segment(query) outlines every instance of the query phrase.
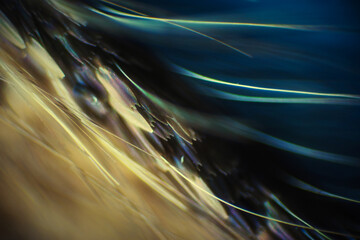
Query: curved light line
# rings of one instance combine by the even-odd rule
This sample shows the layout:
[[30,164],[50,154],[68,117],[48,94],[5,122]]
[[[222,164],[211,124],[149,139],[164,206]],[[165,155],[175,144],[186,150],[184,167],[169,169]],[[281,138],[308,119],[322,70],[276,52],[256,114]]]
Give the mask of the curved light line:
[[[178,24],[174,22],[168,21],[165,19],[159,19],[155,18],[151,20],[156,20],[162,22],[167,23],[174,26],[190,31],[196,34],[209,39],[227,47],[246,56],[251,58],[252,56],[249,54],[229,44],[211,36],[198,31],[188,27]],[[135,13],[140,15],[129,14],[133,17],[136,18],[148,18],[149,21],[152,17],[148,15],[134,10],[118,4],[113,3],[109,1],[102,1],[119,7]],[[119,20],[119,17],[116,17],[106,13],[98,11],[98,10],[91,8],[89,8],[89,10],[117,21]],[[116,12],[112,9],[107,8],[108,10],[109,11],[115,14],[119,14],[120,13],[127,14],[119,11],[116,11]]]
[[[272,221],[291,226],[316,231],[342,236],[353,237],[359,237],[357,236],[351,235],[333,231],[315,228],[311,226],[306,226],[289,222],[259,214],[243,208],[239,207],[224,200],[218,197],[212,193],[204,189],[200,186],[187,177],[165,159],[164,158],[160,158],[135,145],[116,135],[96,124],[94,125],[98,127],[107,133],[121,141],[122,141],[137,150],[142,152],[155,159],[163,161],[167,165],[172,169],[180,176],[196,188],[213,198],[226,205],[243,212],[254,216]],[[134,83],[129,76],[127,76],[125,72],[116,64],[118,68],[125,76],[127,78],[133,83]],[[140,90],[145,92],[139,85],[135,85]]]
[[152,17],[148,15],[139,12],[127,7],[125,7],[119,4],[116,4],[110,1],[104,0],[102,1],[122,8],[141,15],[142,16],[127,13],[111,9],[108,9],[111,13],[127,17],[150,20],[173,23],[187,24],[206,25],[211,25],[232,26],[253,27],[274,28],[294,30],[317,30],[321,27],[327,27],[325,26],[304,25],[282,24],[270,24],[262,23],[240,22],[216,21],[196,20],[178,19],[168,18]]
[[269,103],[292,104],[321,104],[344,105],[350,105],[359,104],[360,102],[356,102],[352,100],[348,99],[328,98],[285,98],[263,97],[249,96],[231,93],[226,92],[219,90],[210,88],[205,88],[208,90],[204,91],[205,95],[226,100],[244,102],[265,103]]
[[250,89],[257,90],[266,91],[279,92],[296,94],[313,95],[317,96],[338,97],[349,98],[360,99],[360,95],[348,94],[326,93],[317,92],[303,91],[295,90],[283,89],[273,88],[261,87],[236,83],[228,82],[221,80],[205,76],[191,71],[177,65],[173,64],[175,71],[179,74],[196,79],[207,82],[215,83],[223,85]]
[[301,155],[321,160],[341,164],[343,164],[356,167],[360,167],[359,159],[355,158],[356,157],[345,156],[338,154],[323,151],[314,149],[289,142],[267,134],[239,123],[237,123],[243,133],[244,131],[243,135],[248,137],[248,138],[253,140],[282,150]]
[[287,176],[288,180],[289,180],[291,185],[300,189],[316,194],[332,198],[343,200],[355,203],[360,204],[360,201],[358,200],[353,199],[341,196],[342,195],[333,194],[318,188],[307,183],[299,179],[292,176]]
[[[359,161],[356,158],[327,152],[309,148],[280,139],[257,130],[237,122],[234,123],[237,125],[233,125],[233,128],[237,126],[239,131],[241,131],[242,136],[248,137],[250,139],[282,150],[301,155],[325,161],[359,167],[360,165]],[[144,94],[156,103],[166,108],[167,107],[162,100],[158,99],[157,97],[146,91],[134,82],[121,68],[121,67],[116,64],[117,67],[128,80]],[[199,122],[203,122],[204,118],[200,116]],[[223,125],[228,126],[232,124],[232,122],[228,123],[228,122]],[[218,124],[220,120],[215,120],[215,123]],[[173,112],[175,107],[172,107]],[[180,115],[187,115],[185,114],[177,114]],[[232,129],[232,132],[237,130]],[[228,131],[230,129],[225,129]]]
[[224,200],[211,193],[204,189],[200,186],[195,183],[178,170],[178,169],[169,163],[166,159],[162,159],[166,165],[167,165],[183,178],[196,188],[200,190],[200,191],[224,204],[229,206],[233,208],[248,214],[265,219],[283,224],[304,229],[312,230],[314,231],[332,234],[341,236],[354,237],[356,237],[352,235],[346,234],[333,231],[326,230],[312,227],[313,226],[306,226],[289,222],[274,218],[259,214],[243,208],[239,207]]
[[[277,204],[292,216],[304,224],[310,227],[314,228],[314,227],[298,216],[287,207],[286,206],[286,205],[279,200],[274,194],[270,194],[270,198]],[[317,232],[322,236],[327,239],[329,240],[332,238],[330,238],[324,234],[320,231],[318,230],[314,230]]]

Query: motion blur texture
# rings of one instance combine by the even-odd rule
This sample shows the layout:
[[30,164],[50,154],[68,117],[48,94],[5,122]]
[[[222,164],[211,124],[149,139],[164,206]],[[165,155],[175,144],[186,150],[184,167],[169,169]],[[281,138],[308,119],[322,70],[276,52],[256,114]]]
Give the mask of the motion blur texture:
[[1,239],[357,239],[360,235],[360,82],[359,75],[360,9],[356,1],[336,0],[220,0],[195,1],[181,0],[1,0],[0,5],[0,187]]

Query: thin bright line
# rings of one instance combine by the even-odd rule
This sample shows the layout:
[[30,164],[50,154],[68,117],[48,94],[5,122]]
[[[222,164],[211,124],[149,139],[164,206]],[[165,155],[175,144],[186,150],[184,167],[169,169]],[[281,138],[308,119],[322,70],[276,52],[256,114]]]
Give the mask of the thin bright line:
[[236,83],[228,82],[221,80],[205,76],[199,74],[178,66],[177,65],[173,65],[175,68],[177,73],[182,75],[200,80],[208,82],[220,84],[222,85],[238,87],[257,90],[268,91],[276,92],[291,93],[296,94],[313,95],[317,96],[338,97],[349,98],[360,99],[360,95],[348,94],[326,93],[317,92],[303,91],[296,90],[282,89],[273,88],[261,87]]
[[262,103],[269,103],[292,104],[317,104],[340,105],[346,105],[359,104],[360,102],[356,102],[356,101],[351,99],[327,98],[321,98],[323,97],[315,98],[285,98],[265,97],[249,96],[231,93],[226,92],[215,89],[210,88],[206,88],[203,94],[213,97],[231,101],[247,102]]
[[102,0],[105,2],[117,6],[135,13],[140,15],[137,15],[126,13],[112,9],[107,9],[112,13],[117,14],[123,16],[141,19],[158,21],[176,23],[186,24],[207,25],[221,25],[234,26],[253,27],[276,28],[284,29],[299,30],[315,30],[325,26],[304,25],[282,24],[272,24],[260,23],[240,22],[218,21],[196,20],[179,19],[167,18],[152,17],[146,14],[139,12],[127,7],[111,2],[112,1]]
[[287,176],[288,180],[289,180],[290,184],[296,187],[305,191],[311,192],[315,194],[321,195],[332,198],[339,199],[355,203],[360,204],[360,201],[358,200],[353,199],[345,197],[331,193],[328,192],[311,185],[301,180],[291,176]]
[[[187,30],[204,37],[214,41],[229,48],[242,54],[248,57],[252,57],[251,55],[231,45],[211,36],[198,31],[188,27],[178,24],[174,22],[168,21],[164,19],[157,19],[157,21],[164,22],[177,27]],[[130,16],[131,16],[139,18],[149,18],[148,20],[152,18],[148,15],[134,10],[123,6],[118,4],[113,3],[108,1],[103,1],[111,4],[133,12],[140,15],[136,15],[130,14]],[[120,19],[119,18],[99,11],[95,9],[90,9],[90,10],[96,13],[110,18],[116,20]],[[156,20],[156,18],[155,18],[151,20]]]

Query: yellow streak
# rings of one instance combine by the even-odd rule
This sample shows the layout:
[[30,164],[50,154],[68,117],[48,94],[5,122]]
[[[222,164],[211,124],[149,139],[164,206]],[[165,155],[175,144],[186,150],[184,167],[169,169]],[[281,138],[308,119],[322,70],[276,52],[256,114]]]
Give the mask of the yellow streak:
[[[0,64],[0,65],[7,73],[8,71],[9,78],[16,84],[15,88],[17,92],[20,89],[25,93],[30,96],[55,120],[66,132],[81,149],[87,154],[94,164],[98,169],[111,184],[119,185],[116,180],[102,165],[86,147],[82,142],[71,130],[69,126],[56,115],[56,113],[51,110],[35,93],[37,89],[33,88],[35,92],[31,92],[25,87],[30,84],[20,80],[20,77],[17,78],[15,73],[8,67],[4,64]],[[41,55],[35,55],[35,57],[39,57],[41,58],[45,55],[39,54]],[[48,62],[50,64],[55,64],[53,60]],[[54,66],[49,66],[48,70],[49,69],[54,69]],[[45,63],[43,58],[39,62]],[[52,73],[48,75],[53,76]]]
[[317,231],[323,232],[336,235],[350,237],[360,237],[360,236],[356,236],[332,231],[315,228],[310,226],[306,226],[293,223],[277,219],[263,215],[256,213],[250,211],[239,207],[224,200],[218,197],[204,189],[199,186],[183,174],[177,169],[164,159],[165,163],[176,172],[183,178],[205,194],[233,208],[251,215],[265,219],[283,224],[295,227]]
[[[179,201],[173,197],[161,187],[161,186],[154,182],[154,180],[158,182],[163,182],[154,175],[149,172],[140,165],[136,163],[109,143],[99,132],[92,128],[91,127],[91,131],[97,135],[90,136],[84,131],[74,122],[73,122],[88,138],[90,140],[94,142],[98,146],[99,146],[96,142],[100,142],[103,147],[99,148],[106,153],[111,152],[115,159],[122,163],[130,170],[147,184],[164,197],[184,211],[188,208]],[[92,126],[93,124],[92,122],[80,115],[78,116],[84,124],[86,126]],[[41,93],[51,104],[52,102],[48,98]],[[102,170],[106,171],[100,163],[99,164]],[[119,183],[113,178],[116,182],[118,186]],[[58,108],[55,104],[54,107]],[[109,151],[105,151],[106,148]],[[166,186],[169,188],[171,186]]]
[[[93,191],[90,185],[82,178],[88,177],[104,191],[108,192],[112,195],[115,193],[119,194],[119,192],[113,192],[115,191],[110,192],[111,191],[99,183],[99,180],[95,177],[86,172],[82,169],[75,165],[73,161],[67,157],[61,154],[49,146],[45,144],[40,140],[31,135],[19,127],[14,123],[4,119],[0,117],[0,121],[6,125],[15,129],[19,133],[24,136],[28,138],[35,143],[64,161],[74,168],[74,170],[80,177],[84,182],[86,186],[88,186],[91,190],[92,193]],[[150,221],[141,213],[135,208],[137,207],[133,205],[127,200],[126,202],[119,200],[122,204],[126,204],[127,208],[131,211],[137,214],[150,228],[156,234],[162,239],[166,239],[154,225],[150,223]],[[98,197],[98,194],[93,193]],[[114,198],[118,200],[118,197]],[[124,197],[123,195],[120,196]]]
[[96,76],[99,81],[104,87],[108,93],[109,97],[109,102],[110,104],[128,123],[133,124],[137,127],[138,127],[147,132],[152,133],[153,131],[151,127],[148,123],[142,116],[140,113],[134,110],[129,108],[124,102],[122,97],[118,92],[104,77],[108,77],[111,78],[110,74],[108,70],[100,66],[99,71],[96,72]]
[[356,236],[327,230],[311,227],[313,226],[306,226],[293,223],[274,218],[263,215],[256,213],[250,211],[239,207],[228,202],[216,196],[210,192],[201,187],[196,183],[188,177],[186,176],[175,167],[169,163],[166,159],[162,158],[163,157],[159,158],[158,157],[150,153],[149,153],[135,145],[104,129],[103,129],[99,126],[96,127],[98,127],[105,131],[121,141],[125,142],[125,143],[134,148],[158,160],[162,161],[173,171],[186,181],[190,183],[193,186],[205,194],[213,198],[222,203],[238,210],[254,216],[258,217],[283,224],[295,227],[327,233],[342,236],[358,237]]
[[0,11],[0,33],[6,38],[13,44],[17,47],[21,49],[23,49],[26,47],[24,41],[16,30],[16,29],[11,23],[5,15]]
[[320,231],[316,229],[311,225],[301,218],[287,208],[276,196],[272,195],[272,197],[275,201],[276,202],[279,204],[279,202],[282,208],[283,208],[294,217],[298,220],[300,221],[309,227],[314,228],[317,233],[319,233],[319,234],[327,239],[331,239]]
[[[152,20],[157,20],[161,22],[164,22],[177,27],[187,30],[204,37],[212,40],[231,49],[240,53],[248,57],[252,57],[251,55],[231,45],[211,36],[198,31],[193,29],[171,21],[166,20],[168,19],[155,18]],[[139,14],[141,16],[130,14],[130,16],[141,18],[149,18],[149,19],[153,18],[148,15],[134,10],[123,6],[118,4],[117,4],[104,0],[106,2],[119,7],[126,9],[135,13]],[[98,11],[94,9],[91,9],[92,11],[115,20],[119,19],[119,17],[115,17],[111,15]]]
[[297,94],[314,95],[319,96],[336,97],[353,98],[360,99],[360,95],[348,94],[326,93],[317,92],[303,91],[295,90],[281,89],[273,88],[259,87],[255,86],[236,83],[228,82],[213,78],[201,75],[197,73],[188,70],[184,68],[179,67],[175,66],[180,70],[180,74],[197,79],[208,82],[216,83],[224,85],[238,87],[257,90],[271,91],[275,92],[292,93]]
[[247,22],[239,22],[217,21],[192,20],[181,19],[165,18],[153,17],[127,7],[112,2],[107,0],[102,1],[122,8],[138,14],[140,15],[131,14],[110,9],[111,12],[120,14],[121,15],[141,19],[152,20],[164,22],[175,23],[189,24],[204,25],[221,25],[234,26],[253,27],[276,28],[284,29],[299,30],[311,30],[319,28],[319,26],[307,25],[280,24],[253,23]]
[[[94,139],[96,139],[105,147],[101,149],[106,153],[108,152],[103,149],[105,148],[114,153],[115,158],[121,162],[130,170],[141,179],[161,195],[177,206],[183,210],[187,210],[185,206],[160,187],[159,185],[151,181],[156,181],[171,191],[184,198],[184,196],[179,193],[172,187],[162,181],[135,162],[130,159],[116,148],[111,145],[102,135],[91,126],[97,127],[116,138],[137,149],[158,160],[161,159],[161,162],[166,161],[166,160],[153,154],[149,153],[114,134],[99,126],[90,121],[84,114],[77,115],[89,130],[95,134],[93,138],[83,131],[84,134],[97,145]],[[202,199],[210,205],[218,213],[224,218],[227,216],[223,208],[215,202],[210,201],[203,197]],[[178,181],[180,185],[184,188],[188,194],[196,200],[197,199],[185,185],[180,181]],[[205,183],[202,182],[201,179],[196,178],[203,186],[206,187]],[[171,174],[176,178],[174,179],[181,180],[173,174],[172,170]],[[53,105],[61,111],[58,107],[49,100]],[[216,219],[218,217],[212,214],[212,217]],[[74,109],[75,113],[77,110]],[[77,125],[74,121],[73,123]]]
[[[31,89],[30,85],[23,81],[19,80],[15,76],[17,74],[4,64],[0,64],[0,65],[8,74],[10,78],[16,85],[16,89],[20,89],[30,96],[59,124],[73,140],[90,158],[97,167],[112,184],[118,184],[116,180],[106,170],[97,160],[86,147],[79,138],[76,137],[71,131],[70,127],[53,111],[52,111],[42,99],[36,95],[36,91],[32,92],[25,87],[29,87]],[[161,159],[165,164],[185,180],[191,184],[200,191],[216,200],[234,208],[249,214],[277,222],[297,227],[314,230],[317,230],[312,227],[308,227],[284,221],[264,216],[236,206],[221,199],[203,188],[186,176],[173,166],[165,159]],[[111,152],[118,160],[122,159],[126,162],[126,166],[142,179],[146,183],[150,178],[145,172],[142,167],[135,163],[124,154],[118,150],[104,139],[98,138],[99,142]],[[170,195],[161,188],[156,185],[152,185],[157,191],[168,199]],[[348,236],[350,235],[324,230],[318,230],[320,231],[339,235]],[[153,155],[133,145],[133,146],[151,156]],[[57,73],[53,73],[48,75],[54,76]],[[181,208],[181,202],[178,206]],[[46,69],[53,69],[50,67]],[[36,88],[32,88],[32,89],[36,90]],[[58,79],[59,75],[56,79]]]

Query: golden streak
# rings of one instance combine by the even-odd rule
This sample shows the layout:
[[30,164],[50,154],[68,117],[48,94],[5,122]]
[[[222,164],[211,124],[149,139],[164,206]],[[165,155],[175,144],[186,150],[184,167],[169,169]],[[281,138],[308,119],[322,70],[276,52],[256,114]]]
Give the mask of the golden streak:
[[104,0],[102,1],[122,8],[140,15],[130,14],[112,9],[108,9],[110,12],[124,16],[129,17],[141,19],[152,20],[164,22],[184,24],[201,25],[209,25],[214,26],[218,25],[227,26],[253,27],[274,28],[282,29],[297,30],[318,30],[327,26],[300,25],[288,24],[272,24],[260,23],[238,22],[214,21],[192,20],[180,19],[166,18],[152,17],[119,4],[114,3],[110,1]]
[[[0,86],[2,101],[0,109],[0,154],[2,158],[0,173],[0,190],[7,193],[1,200],[1,204],[12,217],[23,223],[22,232],[29,236],[35,236],[39,239],[57,238],[62,239],[116,239],[120,238],[129,239],[171,239],[175,236],[184,239],[193,239],[193,235],[200,239],[241,239],[240,234],[232,230],[227,220],[227,214],[219,202],[202,197],[197,190],[190,186],[162,161],[163,156],[151,144],[146,138],[144,134],[152,134],[152,129],[138,112],[126,105],[122,96],[117,95],[107,79],[109,72],[106,68],[101,66],[96,69],[98,79],[106,88],[113,99],[110,103],[118,114],[126,123],[130,134],[121,135],[123,130],[116,131],[109,125],[89,119],[75,100],[65,83],[63,73],[54,60],[36,40],[25,41],[25,49],[13,48],[17,42],[0,42]],[[196,179],[194,173],[186,172],[187,176]],[[144,152],[133,151],[135,146]],[[156,156],[157,160],[143,152]],[[197,219],[197,215],[204,216]],[[189,131],[183,126],[184,131]]]
[[[248,57],[252,57],[251,55],[229,44],[211,36],[203,33],[199,31],[193,29],[182,25],[172,21],[169,21],[165,19],[154,18],[153,20],[158,20],[156,21],[164,22],[183,29],[187,30],[204,37],[214,41],[231,49],[244,55]],[[146,19],[153,19],[149,15],[142,13],[139,12],[115,3],[110,3],[112,4],[123,8],[136,13],[137,15],[130,14],[130,16]],[[119,20],[120,18],[119,17],[115,17],[111,15],[101,12],[95,9],[89,9],[92,11],[99,14],[115,20]]]

